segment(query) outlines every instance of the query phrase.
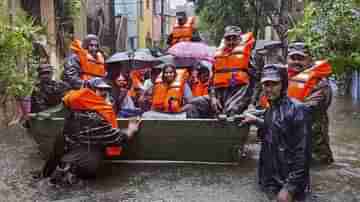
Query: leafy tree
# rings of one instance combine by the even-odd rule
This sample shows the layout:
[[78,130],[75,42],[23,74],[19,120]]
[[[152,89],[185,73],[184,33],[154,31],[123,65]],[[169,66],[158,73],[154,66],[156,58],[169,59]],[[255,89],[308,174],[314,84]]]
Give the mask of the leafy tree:
[[317,58],[325,58],[329,59],[333,66],[336,77],[342,75],[346,72],[350,72],[360,68],[360,11],[358,6],[360,1],[356,0],[319,0],[317,1],[308,1],[304,13],[304,19],[295,26],[294,29],[289,30],[289,36],[291,40],[304,40],[310,48],[313,55]]
[[197,3],[197,12],[200,17],[200,30],[210,33],[210,37],[217,45],[222,37],[224,32],[224,28],[228,25],[237,25],[242,28],[243,32],[252,31],[259,38],[263,38],[265,26],[271,25],[277,33],[281,41],[286,41],[287,37],[288,5],[288,0],[275,1],[271,0],[199,0]]
[[[31,94],[35,78],[35,58],[33,54],[33,49],[32,42],[33,36],[41,30],[41,28],[33,25],[33,20],[18,12],[16,16],[14,16],[11,24],[9,18],[9,17],[6,13],[7,6],[3,1],[0,5],[0,91],[1,107],[6,108],[9,100],[20,99]],[[1,115],[6,116],[6,113]]]

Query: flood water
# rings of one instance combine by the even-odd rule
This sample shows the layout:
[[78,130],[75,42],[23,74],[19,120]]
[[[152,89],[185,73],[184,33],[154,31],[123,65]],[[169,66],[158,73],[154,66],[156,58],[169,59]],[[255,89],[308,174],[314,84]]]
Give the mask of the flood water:
[[[85,187],[76,187],[69,189],[61,189],[43,186],[43,182],[32,180],[30,172],[39,169],[43,163],[36,150],[36,146],[23,129],[16,127],[9,129],[3,129],[0,135],[0,201],[61,201],[65,202],[88,201],[114,202],[119,201],[152,201],[157,202],[194,201],[224,201],[263,202],[268,201],[264,194],[259,191],[256,185],[256,168],[259,146],[255,142],[250,145],[251,154],[250,159],[244,161],[238,166],[173,165],[127,164],[108,164],[102,171],[97,179],[87,182]],[[312,168],[311,172],[312,188],[313,194],[308,201],[321,202],[360,202],[360,104],[355,104],[346,98],[335,98],[330,109],[330,141],[336,162],[329,166]]]

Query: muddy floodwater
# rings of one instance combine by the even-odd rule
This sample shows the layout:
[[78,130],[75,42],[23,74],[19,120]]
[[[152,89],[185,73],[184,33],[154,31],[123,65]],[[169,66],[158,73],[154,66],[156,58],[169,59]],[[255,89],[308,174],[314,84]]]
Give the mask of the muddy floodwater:
[[[125,201],[162,202],[176,202],[221,201],[260,202],[268,201],[264,195],[258,189],[256,185],[256,168],[259,145],[253,141],[249,148],[251,152],[250,158],[237,166],[174,165],[144,164],[106,164],[97,179],[86,182],[84,186],[74,187],[70,189],[49,187],[41,181],[34,180],[31,173],[39,169],[43,163],[33,140],[26,134],[25,130],[18,126],[7,129],[1,129],[0,140],[0,202],[6,201],[13,202],[37,201],[88,202],[96,201],[105,202]],[[318,167],[311,170],[312,190],[313,194],[308,201],[321,202],[360,202],[360,104],[356,104],[345,98],[335,98],[330,110],[330,141],[336,162],[329,166]]]

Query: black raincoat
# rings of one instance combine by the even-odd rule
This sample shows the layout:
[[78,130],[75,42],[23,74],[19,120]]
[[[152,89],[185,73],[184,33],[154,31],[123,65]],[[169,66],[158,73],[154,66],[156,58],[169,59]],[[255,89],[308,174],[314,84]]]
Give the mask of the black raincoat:
[[262,140],[258,171],[260,185],[266,192],[277,193],[283,188],[287,189],[296,198],[303,198],[310,182],[309,173],[309,165],[311,154],[311,129],[309,117],[309,109],[304,105],[284,95],[278,101],[270,106],[266,111],[264,117],[264,124],[258,125],[260,136]]

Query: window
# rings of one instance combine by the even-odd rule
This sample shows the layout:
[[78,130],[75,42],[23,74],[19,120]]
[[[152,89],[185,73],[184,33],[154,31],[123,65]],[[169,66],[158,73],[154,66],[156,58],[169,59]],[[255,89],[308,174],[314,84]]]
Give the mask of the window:
[[147,32],[145,41],[146,43],[146,48],[151,48],[152,46],[152,40],[150,32]]
[[146,9],[149,10],[150,8],[150,0],[146,0]]
[[140,19],[144,20],[143,19],[144,13],[144,9],[143,0],[139,0],[139,5],[138,3],[139,7],[139,15]]

